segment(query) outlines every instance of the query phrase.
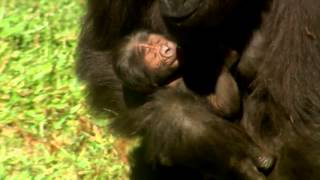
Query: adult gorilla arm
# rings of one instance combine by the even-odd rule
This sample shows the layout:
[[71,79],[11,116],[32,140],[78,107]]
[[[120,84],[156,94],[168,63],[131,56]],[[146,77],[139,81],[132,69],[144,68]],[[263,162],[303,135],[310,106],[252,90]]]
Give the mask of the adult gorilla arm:
[[[319,94],[320,85],[319,81],[320,75],[320,23],[319,19],[320,15],[320,1],[314,0],[301,1],[297,0],[289,1],[275,0],[271,1],[269,10],[265,12],[261,26],[259,38],[263,38],[263,44],[264,55],[258,59],[259,68],[257,70],[257,77],[251,85],[252,92],[245,100],[244,116],[242,120],[242,123],[246,130],[256,142],[278,155],[278,159],[277,164],[268,179],[298,180],[303,178],[308,179],[318,179],[320,175],[319,171],[320,165],[320,92]],[[253,44],[248,46],[248,50],[256,45]]]
[[[112,68],[111,53],[112,47],[116,45],[119,40],[126,35],[132,32],[134,28],[138,27],[142,16],[139,12],[143,12],[144,5],[148,3],[141,4],[141,0],[129,0],[125,1],[121,0],[115,1],[106,0],[102,1],[96,0],[90,0],[88,3],[88,11],[83,20],[82,29],[78,46],[78,53],[77,72],[80,78],[86,82],[89,94],[88,101],[95,111],[101,112],[108,110],[117,112],[125,110],[124,100],[122,96],[122,88],[120,80],[116,76]],[[135,13],[135,17],[131,15]]]

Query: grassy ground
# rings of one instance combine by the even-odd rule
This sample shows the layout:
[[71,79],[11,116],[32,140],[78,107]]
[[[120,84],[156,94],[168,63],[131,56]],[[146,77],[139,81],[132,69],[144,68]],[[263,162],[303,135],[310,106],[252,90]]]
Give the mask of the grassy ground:
[[74,73],[74,57],[80,18],[84,11],[85,2],[80,0],[0,0],[0,179],[24,180],[33,179],[37,180],[46,179],[124,179],[124,175],[127,171],[125,164],[119,158],[119,152],[114,146],[115,140],[106,129],[106,121],[100,120],[93,121],[88,112],[84,100],[83,88]]

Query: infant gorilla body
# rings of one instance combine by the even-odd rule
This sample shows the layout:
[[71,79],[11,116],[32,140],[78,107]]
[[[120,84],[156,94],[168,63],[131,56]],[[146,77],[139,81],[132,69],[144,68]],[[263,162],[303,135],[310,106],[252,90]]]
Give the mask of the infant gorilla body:
[[[131,89],[141,93],[149,93],[155,91],[160,87],[168,85],[168,86],[173,87],[181,84],[183,80],[179,75],[179,64],[178,51],[179,49],[176,44],[165,37],[161,35],[147,32],[139,32],[125,40],[120,46],[119,51],[117,51],[116,63],[114,63],[115,70],[117,74],[126,86]],[[208,96],[207,99],[212,106],[215,113],[223,117],[230,118],[240,111],[240,97],[238,87],[234,79],[228,69],[234,64],[237,59],[237,57],[233,51],[230,55],[226,60],[226,63],[217,79],[216,86],[214,94]],[[135,71],[135,73],[128,73],[128,70]]]
[[[160,105],[154,108],[161,108],[165,106],[163,114],[159,114],[162,118],[164,122],[158,122],[158,129],[161,129],[161,123],[167,123],[167,121],[177,121],[170,123],[186,128],[191,124],[195,134],[190,133],[186,136],[195,136],[193,139],[201,138],[194,143],[203,143],[200,141],[210,141],[214,148],[210,149],[216,156],[211,158],[218,159],[235,153],[244,159],[228,160],[229,165],[242,169],[242,173],[249,174],[253,178],[255,173],[258,180],[261,176],[256,169],[250,169],[253,164],[261,170],[268,169],[272,166],[274,160],[272,156],[260,149],[236,124],[223,119],[231,117],[237,114],[240,109],[240,97],[238,87],[229,69],[238,58],[233,53],[225,59],[225,64],[217,78],[214,92],[210,95],[203,97],[195,95],[188,90],[179,74],[179,62],[181,62],[179,55],[179,48],[176,44],[164,36],[147,32],[138,32],[129,37],[118,46],[115,52],[113,60],[114,69],[117,75],[123,81],[123,86],[139,93],[153,97],[164,97],[158,99]],[[179,163],[179,155],[170,153],[165,147],[161,152],[155,152],[151,151],[147,155],[150,160],[159,160],[163,164]],[[197,127],[201,130],[209,128],[224,135],[222,138],[228,139],[228,142],[234,142],[234,152],[223,152],[219,151],[219,146],[225,145],[214,132],[208,137],[202,137],[198,132]],[[148,142],[147,144],[156,146],[156,142]],[[221,124],[229,129],[221,129]],[[193,154],[197,158],[196,150]],[[151,96],[157,92],[157,96]],[[186,157],[181,158],[185,161]],[[190,160],[193,164],[195,161]],[[177,136],[181,135],[177,132]],[[172,132],[167,134],[173,134]]]

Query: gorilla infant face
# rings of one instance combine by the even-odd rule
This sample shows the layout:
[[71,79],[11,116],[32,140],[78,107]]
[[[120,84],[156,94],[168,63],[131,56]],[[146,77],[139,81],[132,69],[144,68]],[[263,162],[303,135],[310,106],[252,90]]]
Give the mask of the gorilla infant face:
[[177,47],[175,43],[158,34],[150,34],[146,42],[142,43],[137,43],[137,48],[138,52],[143,54],[143,59],[144,63],[148,69],[153,70],[159,70],[163,69],[167,72],[168,68],[173,69],[177,68],[178,64],[177,55]]

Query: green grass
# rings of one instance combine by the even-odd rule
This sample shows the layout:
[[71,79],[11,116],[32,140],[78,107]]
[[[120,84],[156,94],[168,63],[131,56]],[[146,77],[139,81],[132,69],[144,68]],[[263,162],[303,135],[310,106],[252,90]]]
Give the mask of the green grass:
[[114,145],[116,141],[107,130],[105,120],[91,120],[95,119],[89,115],[84,98],[83,85],[78,81],[74,72],[75,50],[79,28],[80,17],[84,14],[85,1],[81,0],[0,0],[0,179],[16,180],[41,179],[124,179],[127,172],[127,166],[119,158],[121,154]]

